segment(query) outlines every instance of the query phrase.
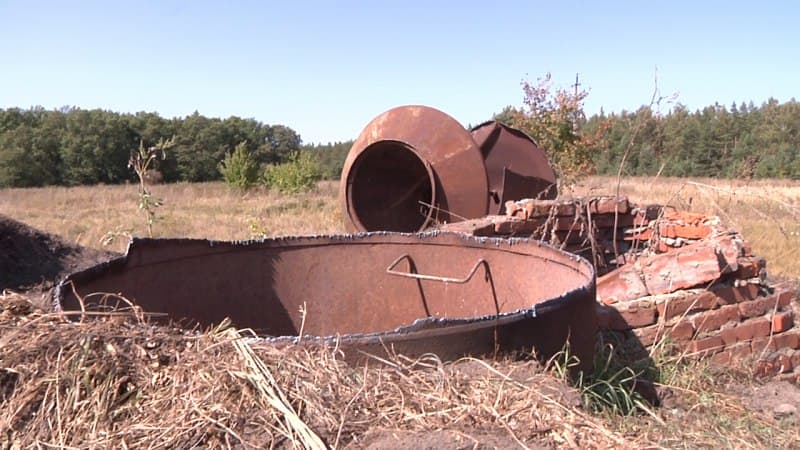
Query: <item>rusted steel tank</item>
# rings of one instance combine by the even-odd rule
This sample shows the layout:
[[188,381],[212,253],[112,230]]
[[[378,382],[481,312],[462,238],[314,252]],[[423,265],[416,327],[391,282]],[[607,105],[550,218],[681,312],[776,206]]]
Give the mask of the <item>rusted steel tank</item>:
[[496,121],[489,121],[471,128],[471,134],[481,150],[488,176],[490,195],[489,214],[505,214],[505,201],[528,198],[553,199],[557,198],[556,175],[547,158],[545,153],[533,139],[525,133]]
[[56,309],[77,310],[117,302],[120,295],[150,312],[160,312],[186,324],[213,325],[229,317],[239,328],[251,328],[267,339],[293,342],[302,330],[305,340],[335,342],[349,355],[381,354],[392,351],[412,356],[434,352],[444,359],[503,351],[533,351],[546,359],[569,342],[573,353],[590,366],[596,330],[594,269],[587,261],[534,240],[477,238],[451,233],[410,234],[379,232],[353,235],[278,238],[244,242],[221,242],[187,239],[134,239],[124,256],[69,276],[56,288]]
[[503,212],[505,200],[540,197],[555,198],[555,175],[543,152],[530,137],[519,131],[496,122],[488,122],[468,131],[452,117],[436,109],[419,105],[395,107],[376,117],[364,129],[352,146],[343,167],[340,186],[340,194],[345,225],[351,231],[387,231],[416,232],[436,224],[449,223]]
[[488,207],[488,182],[480,149],[468,131],[454,119],[441,111],[425,106],[413,105],[397,107],[383,113],[369,123],[354,143],[344,163],[340,186],[345,222],[350,231],[389,231],[410,232],[421,231],[434,222],[448,222],[485,215]]

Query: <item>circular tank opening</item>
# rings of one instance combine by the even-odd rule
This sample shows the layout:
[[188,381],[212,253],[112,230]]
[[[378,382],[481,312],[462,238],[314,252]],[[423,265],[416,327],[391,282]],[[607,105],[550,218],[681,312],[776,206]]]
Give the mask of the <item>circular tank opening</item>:
[[365,231],[384,231],[415,232],[424,229],[430,220],[432,212],[430,206],[435,204],[434,179],[430,168],[409,145],[397,141],[379,141],[365,148],[352,165],[347,182],[347,205],[348,213],[355,224]]

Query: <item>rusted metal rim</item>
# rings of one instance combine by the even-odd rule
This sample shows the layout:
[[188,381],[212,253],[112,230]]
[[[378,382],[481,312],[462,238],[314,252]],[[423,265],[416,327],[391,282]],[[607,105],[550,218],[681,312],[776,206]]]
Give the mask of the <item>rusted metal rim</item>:
[[[409,169],[392,163],[393,158],[404,159],[409,149],[420,159],[430,166],[433,177],[433,195],[435,199],[430,220],[443,223],[484,216],[488,209],[488,181],[480,150],[468,131],[449,115],[430,107],[418,105],[395,107],[374,118],[364,129],[352,146],[343,167],[340,189],[345,225],[350,231],[389,231],[412,232],[421,230],[422,221],[400,217],[408,207],[393,211],[386,206],[396,203],[398,198],[404,198],[404,205],[423,205],[428,199],[426,191],[418,189],[421,175],[415,158],[405,158],[412,163]],[[359,180],[368,180],[373,194],[360,199],[350,192]],[[385,210],[382,214],[389,225],[365,223],[364,216],[376,215],[381,208]],[[367,158],[369,164],[361,163],[356,165],[364,153],[372,153]],[[365,171],[365,167],[374,168],[375,172]],[[363,215],[362,209],[369,212]],[[415,193],[407,198],[409,192]]]
[[358,230],[420,231],[428,227],[434,213],[433,205],[437,205],[436,198],[436,180],[430,164],[418,155],[412,147],[402,142],[391,140],[382,140],[370,144],[357,156],[347,177],[347,199],[345,207],[350,220]]
[[351,355],[398,353],[410,355],[434,353],[445,359],[504,351],[533,351],[545,359],[569,344],[572,351],[590,368],[597,326],[594,269],[587,261],[534,240],[478,238],[456,233],[435,232],[415,234],[378,232],[348,235],[290,237],[241,242],[220,242],[192,239],[133,239],[125,256],[73,274],[60,283],[55,292],[56,310],[94,308],[114,301],[118,294],[142,307],[147,312],[164,312],[173,320],[189,319],[189,325],[211,326],[229,317],[238,328],[252,328],[276,343],[298,342],[301,331],[305,342],[336,343]]

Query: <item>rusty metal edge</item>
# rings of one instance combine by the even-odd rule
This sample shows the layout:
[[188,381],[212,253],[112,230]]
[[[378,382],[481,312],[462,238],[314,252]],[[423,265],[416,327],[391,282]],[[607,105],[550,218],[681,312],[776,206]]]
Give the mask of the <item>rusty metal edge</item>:
[[[568,307],[581,301],[594,302],[596,275],[594,268],[588,261],[581,257],[556,248],[542,241],[524,238],[477,237],[463,233],[433,230],[428,232],[406,233],[379,231],[348,234],[297,235],[245,240],[225,241],[189,238],[132,238],[128,244],[128,249],[137,243],[162,242],[202,242],[211,245],[226,245],[234,247],[244,247],[261,244],[276,243],[284,243],[288,244],[309,239],[321,239],[329,242],[309,243],[309,246],[325,245],[336,242],[349,242],[372,237],[388,236],[402,239],[413,238],[422,240],[443,235],[482,245],[507,246],[509,249],[515,245],[532,245],[543,248],[547,248],[577,263],[583,270],[576,268],[576,275],[582,274],[587,278],[579,287],[565,292],[559,296],[515,311],[493,315],[477,316],[469,318],[420,318],[409,325],[375,333],[346,334],[331,336],[291,336],[257,337],[261,341],[275,343],[297,343],[301,341],[310,341],[326,345],[344,341],[349,345],[381,343],[384,338],[391,338],[392,342],[417,339],[423,335],[449,334],[456,330],[469,331],[469,327],[482,328],[489,319],[497,326],[527,318],[535,318],[556,310]],[[61,304],[72,280],[104,271],[112,267],[124,265],[128,257],[128,250],[125,254],[80,271],[69,274],[61,280],[54,290],[52,301],[54,311],[63,311]],[[536,255],[550,262],[561,265],[566,265],[561,261]],[[523,251],[518,254],[529,254]]]

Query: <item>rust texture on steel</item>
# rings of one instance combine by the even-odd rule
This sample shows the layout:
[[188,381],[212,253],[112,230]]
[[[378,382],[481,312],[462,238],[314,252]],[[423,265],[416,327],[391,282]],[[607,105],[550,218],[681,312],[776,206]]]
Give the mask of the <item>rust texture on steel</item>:
[[532,138],[523,132],[496,121],[489,121],[472,128],[471,133],[482,152],[488,177],[490,194],[489,215],[505,214],[505,203],[510,200],[519,200],[527,198],[552,199],[557,197],[556,175],[544,152]]
[[343,167],[340,189],[346,226],[352,231],[391,231],[412,232],[424,230],[431,222],[447,222],[456,221],[463,217],[480,217],[486,213],[488,204],[487,179],[480,150],[468,131],[454,119],[441,111],[429,107],[415,105],[397,107],[385,112],[374,119],[366,126],[351,148]]
[[68,276],[56,289],[56,307],[61,310],[98,308],[119,301],[119,295],[152,313],[165,313],[170,319],[208,327],[229,317],[238,328],[251,328],[269,340],[292,343],[302,330],[304,341],[337,342],[347,355],[380,354],[390,351],[411,355],[434,353],[445,359],[503,351],[534,351],[545,359],[561,349],[568,340],[573,353],[590,366],[597,327],[594,268],[586,261],[537,241],[470,237],[462,234],[434,232],[418,234],[379,232],[350,235],[278,238],[244,242],[219,242],[189,239],[133,239],[125,256]]
[[487,122],[468,131],[449,115],[430,107],[413,105],[393,108],[372,120],[364,129],[351,148],[343,167],[340,186],[340,195],[346,227],[351,231],[389,231],[412,232],[421,231],[430,226],[503,213],[505,201],[526,198],[556,198],[556,176],[541,148],[525,133],[494,121]]

